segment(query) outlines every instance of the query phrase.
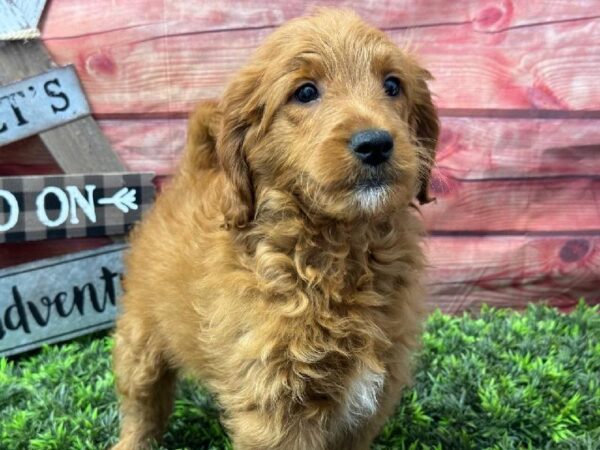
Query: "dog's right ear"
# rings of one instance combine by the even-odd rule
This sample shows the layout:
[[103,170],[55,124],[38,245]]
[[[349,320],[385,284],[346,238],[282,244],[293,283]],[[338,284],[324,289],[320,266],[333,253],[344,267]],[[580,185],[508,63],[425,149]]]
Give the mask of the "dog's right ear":
[[435,200],[429,196],[428,191],[431,175],[431,170],[434,163],[436,148],[440,131],[440,126],[437,112],[432,100],[432,96],[427,84],[427,80],[431,80],[433,77],[426,69],[420,69],[420,77],[417,82],[416,99],[411,116],[412,125],[415,130],[417,141],[426,154],[421,155],[422,161],[422,171],[419,182],[419,189],[417,195],[417,199],[421,205],[428,203]]
[[254,213],[254,192],[251,173],[245,154],[244,148],[249,128],[260,120],[260,107],[256,103],[255,96],[258,86],[259,75],[257,70],[251,67],[247,67],[240,72],[227,88],[220,103],[220,110],[222,114],[222,120],[217,142],[217,154],[219,163],[225,173],[229,186],[224,195],[223,210],[226,228],[243,228],[251,221]]

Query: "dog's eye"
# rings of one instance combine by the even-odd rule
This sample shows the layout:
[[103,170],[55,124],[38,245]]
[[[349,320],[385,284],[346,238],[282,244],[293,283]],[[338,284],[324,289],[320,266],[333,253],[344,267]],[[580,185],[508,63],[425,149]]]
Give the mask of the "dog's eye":
[[319,92],[317,88],[314,84],[310,83],[305,83],[298,88],[294,93],[294,96],[296,100],[302,103],[308,103],[313,101],[319,98]]
[[384,89],[387,95],[391,97],[394,97],[399,95],[402,89],[400,80],[396,76],[391,76],[386,78],[384,82]]

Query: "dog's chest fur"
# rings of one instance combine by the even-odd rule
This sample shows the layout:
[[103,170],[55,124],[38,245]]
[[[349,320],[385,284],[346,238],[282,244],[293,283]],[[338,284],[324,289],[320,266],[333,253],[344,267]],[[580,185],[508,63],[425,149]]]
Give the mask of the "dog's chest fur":
[[[294,222],[279,226],[270,226],[274,234],[264,233],[256,243],[254,256],[263,294],[272,300],[270,311],[280,324],[276,344],[272,345],[272,337],[266,338],[261,359],[269,362],[266,368],[269,380],[282,380],[280,386],[271,386],[273,398],[292,397],[309,408],[316,405],[334,410],[339,420],[352,428],[377,412],[379,399],[385,384],[386,365],[383,356],[392,344],[385,330],[393,320],[390,316],[390,303],[400,278],[394,275],[407,262],[394,255],[394,242],[374,243],[373,238],[366,230],[326,228],[314,231]],[[377,262],[376,254],[382,248],[390,260]],[[284,229],[290,234],[281,235]]]

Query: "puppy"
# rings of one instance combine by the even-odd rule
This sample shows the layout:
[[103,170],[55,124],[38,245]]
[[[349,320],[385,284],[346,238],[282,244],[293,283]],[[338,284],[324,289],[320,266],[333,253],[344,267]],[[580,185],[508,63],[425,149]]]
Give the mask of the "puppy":
[[116,329],[114,364],[122,406],[122,432],[116,449],[140,449],[162,434],[172,406],[176,374],[183,371],[200,379],[214,394],[223,412],[222,419],[236,449],[279,449],[284,450],[367,449],[396,404],[410,374],[409,356],[418,339],[423,308],[420,275],[425,265],[420,243],[423,232],[412,201],[428,202],[427,188],[438,134],[438,121],[426,82],[430,75],[380,31],[370,27],[349,11],[321,10],[314,16],[292,20],[273,33],[232,80],[219,103],[203,103],[191,118],[186,151],[179,171],[131,238],[121,316]]

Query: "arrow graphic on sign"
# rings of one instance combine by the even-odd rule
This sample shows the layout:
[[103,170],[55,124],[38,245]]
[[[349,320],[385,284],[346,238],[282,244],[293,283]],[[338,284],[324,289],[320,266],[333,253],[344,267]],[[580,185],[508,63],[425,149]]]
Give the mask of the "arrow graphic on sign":
[[106,205],[111,204],[115,206],[124,213],[127,213],[130,209],[135,210],[139,209],[136,203],[136,194],[135,189],[131,189],[124,187],[115,193],[112,197],[104,198],[98,200],[98,204]]

